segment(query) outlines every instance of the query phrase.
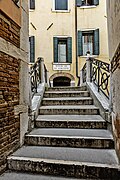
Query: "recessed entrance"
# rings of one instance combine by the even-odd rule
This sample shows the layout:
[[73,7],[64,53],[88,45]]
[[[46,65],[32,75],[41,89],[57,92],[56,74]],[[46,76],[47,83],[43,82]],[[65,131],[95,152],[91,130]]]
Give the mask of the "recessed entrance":
[[71,79],[67,77],[60,76],[53,79],[53,87],[62,86],[70,86]]

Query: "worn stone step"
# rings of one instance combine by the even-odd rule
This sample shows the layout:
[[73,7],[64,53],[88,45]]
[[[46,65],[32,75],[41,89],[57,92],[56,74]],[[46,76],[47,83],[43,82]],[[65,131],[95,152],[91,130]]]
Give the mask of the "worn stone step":
[[45,98],[49,98],[64,97],[86,97],[90,96],[90,93],[87,91],[45,91],[44,96]]
[[108,130],[100,130],[82,129],[57,129],[55,128],[43,129],[37,128],[39,129],[34,129],[32,132],[25,136],[25,141],[26,145],[49,146],[63,147],[67,147],[84,148],[106,148],[110,149],[114,148],[114,143],[113,138],[111,134]]
[[[7,172],[9,171],[6,172],[0,176],[0,180],[75,180],[75,178],[71,178],[70,179],[68,178],[60,177],[45,175],[47,176],[43,175],[30,173],[24,173],[20,172],[22,173],[18,172]],[[85,179],[80,179],[83,180]]]
[[93,101],[91,97],[61,97],[59,98],[43,98],[42,104],[43,106],[54,105],[92,105],[93,103]]
[[62,106],[41,106],[39,112],[39,114],[44,115],[66,115],[64,114],[69,115],[98,115],[99,113],[99,109],[93,105],[79,105],[75,106],[71,105],[73,106],[68,105],[70,106],[64,105],[60,105]]
[[105,129],[107,128],[107,124],[103,118],[99,115],[39,115],[36,121],[35,122],[35,127],[40,128],[67,128],[86,129]]
[[83,86],[79,87],[50,87],[45,90],[49,91],[86,91],[87,89],[87,87],[86,86]]
[[8,166],[9,170],[19,171],[26,172],[39,173],[45,175],[52,175],[68,177],[82,178],[95,179],[119,179],[120,175],[120,168],[118,164],[118,161],[117,156],[114,150],[94,149],[90,149],[82,148],[84,149],[74,148],[68,148],[50,147],[28,146],[26,147],[24,146],[13,154],[12,156],[8,157]]

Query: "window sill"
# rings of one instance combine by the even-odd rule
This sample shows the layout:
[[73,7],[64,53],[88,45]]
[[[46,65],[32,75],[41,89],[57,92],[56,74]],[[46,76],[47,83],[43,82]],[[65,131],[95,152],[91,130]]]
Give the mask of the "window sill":
[[29,9],[29,12],[34,12],[36,10],[34,9]]
[[[89,56],[94,58],[95,58],[99,56],[100,55],[91,55]],[[83,58],[87,58],[88,56],[84,55],[82,56],[77,56]]]
[[71,10],[70,9],[68,10],[55,10],[51,9],[52,12],[55,13],[70,13]]
[[89,9],[96,8],[96,6],[94,5],[90,5],[92,6],[80,6],[80,9]]
[[58,63],[53,63],[53,65],[70,65],[72,63],[66,63],[56,62]]

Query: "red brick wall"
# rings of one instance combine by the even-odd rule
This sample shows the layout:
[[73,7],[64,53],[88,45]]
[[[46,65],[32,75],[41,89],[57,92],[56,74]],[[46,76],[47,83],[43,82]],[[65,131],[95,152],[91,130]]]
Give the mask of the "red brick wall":
[[19,116],[15,116],[14,111],[14,107],[19,104],[19,60],[2,52],[0,52],[0,172],[1,172],[5,169],[6,165],[6,157],[15,150],[19,147],[20,131],[20,120]]
[[[13,21],[0,11],[1,16],[0,19],[0,37],[4,38],[5,40],[10,42],[19,48],[20,46],[20,27]],[[2,17],[3,15],[4,19]]]

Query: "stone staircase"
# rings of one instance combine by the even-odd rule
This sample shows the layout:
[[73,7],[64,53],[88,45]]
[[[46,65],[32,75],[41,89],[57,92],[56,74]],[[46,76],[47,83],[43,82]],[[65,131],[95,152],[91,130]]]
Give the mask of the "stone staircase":
[[[77,178],[80,179],[111,179],[115,180],[120,179],[120,169],[116,153],[114,149],[114,143],[113,138],[111,132],[107,129],[107,125],[105,121],[99,114],[99,109],[93,105],[93,101],[89,93],[85,87],[67,87],[59,88],[50,88],[44,93],[44,97],[39,111],[39,115],[35,123],[35,129],[31,132],[25,136],[25,145],[15,152],[12,156],[8,157],[8,169],[13,172],[7,173],[1,180],[6,179],[9,175],[9,180],[20,179],[26,179],[33,180],[31,179],[42,180],[65,180]],[[19,179],[18,176],[18,171],[19,173]],[[24,175],[20,173],[25,173]]]

